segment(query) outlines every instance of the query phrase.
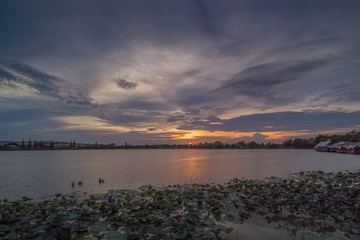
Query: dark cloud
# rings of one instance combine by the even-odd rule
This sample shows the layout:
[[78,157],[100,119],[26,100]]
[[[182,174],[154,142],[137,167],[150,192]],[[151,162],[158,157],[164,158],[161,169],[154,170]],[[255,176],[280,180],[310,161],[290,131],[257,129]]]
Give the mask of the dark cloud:
[[360,78],[358,80],[356,80],[352,83],[342,83],[338,84],[315,97],[314,98],[313,100],[316,101],[323,99],[326,99],[327,102],[333,102],[331,103],[341,102],[352,103],[356,103],[360,102],[360,86],[356,82],[360,82]]
[[214,102],[220,99],[221,99],[221,97],[212,93],[206,93],[199,92],[201,93],[194,94],[194,92],[188,91],[186,92],[181,92],[183,93],[179,94],[178,99],[175,99],[174,101],[182,106],[197,106],[210,103],[210,102]]
[[167,117],[167,122],[178,122],[184,126],[192,126],[194,130],[198,127],[202,128],[202,126],[214,123],[219,123],[219,119],[220,120],[217,116],[225,111],[225,109],[219,108],[210,107],[205,105],[206,106],[198,107],[186,107],[184,108],[180,111],[172,115]]
[[217,92],[221,91],[234,92],[238,94],[250,96],[256,98],[262,99],[267,101],[267,103],[287,104],[291,101],[297,100],[293,96],[289,99],[285,98],[283,92],[278,91],[279,85],[298,80],[310,72],[327,66],[331,61],[328,59],[317,59],[304,61],[306,60],[269,63],[253,66],[246,69],[240,72],[224,83],[221,87],[216,90]]
[[0,123],[1,127],[0,130],[0,134],[3,138],[7,139],[18,140],[31,138],[44,139],[52,139],[51,133],[47,131],[51,129],[56,130],[60,125],[56,122],[52,120],[51,121],[51,117],[58,115],[43,109],[33,108],[26,109],[22,108],[18,109],[0,109]]
[[261,90],[267,89],[272,86],[288,82],[297,80],[304,75],[311,71],[325,66],[329,63],[329,59],[316,59],[318,60],[300,61],[293,61],[270,63],[263,64],[250,67],[242,71],[229,80],[220,88],[217,90],[227,89],[231,89],[241,93],[254,95]]
[[282,112],[258,114],[242,116],[226,120],[217,120],[222,124],[211,124],[207,122],[200,121],[188,122],[181,127],[181,129],[188,130],[193,129],[195,125],[199,129],[211,131],[228,131],[251,132],[261,132],[284,131],[292,131],[307,130],[311,131],[330,130],[336,128],[349,128],[356,127],[360,122],[360,112],[344,113],[346,112],[332,112],[310,111],[305,112]]
[[133,82],[129,81],[119,78],[118,79],[114,79],[115,83],[116,81],[117,86],[123,89],[128,90],[135,89],[138,85],[138,83],[137,82]]
[[128,108],[131,104],[124,108],[124,106],[119,105],[115,103],[106,104],[98,105],[97,108],[93,108],[85,113],[88,115],[94,116],[114,125],[129,126],[134,126],[138,123],[145,122],[153,122],[159,119],[164,113],[155,109],[149,109],[137,108],[131,107],[133,108]]
[[87,105],[91,105],[92,99],[85,93],[81,90],[69,87],[69,83],[63,79],[43,72],[33,67],[20,62],[14,61],[4,60],[0,60],[0,83],[7,85],[11,87],[16,87],[16,84],[20,84],[25,85],[38,92],[39,94],[50,97],[54,97],[71,104]]
[[138,110],[147,110],[151,111],[156,110],[166,110],[167,108],[166,104],[161,103],[154,101],[143,99],[129,99],[131,100],[122,101],[118,103],[114,104],[114,108],[118,109],[116,110],[130,111],[135,109]]
[[337,43],[341,40],[340,37],[336,37],[332,36],[334,37],[330,37],[315,39],[309,40],[307,41],[297,42],[293,44],[283,46],[276,48],[271,51],[271,54],[292,53],[297,52],[303,51],[301,52],[317,51],[320,47],[320,49],[324,49],[325,47],[332,46]]
[[206,35],[211,35],[213,36],[217,34],[218,32],[216,28],[213,23],[213,19],[211,16],[211,14],[204,1],[200,0],[193,0],[194,5],[198,16],[199,16],[199,23],[201,28]]
[[15,99],[11,98],[1,97],[0,95],[0,103],[6,103],[15,101]]
[[[358,113],[300,113],[284,112],[244,116],[227,120],[219,119],[225,113],[260,111],[281,111],[305,109],[322,109],[327,112],[336,109],[347,109],[358,110],[359,96],[359,49],[360,35],[358,29],[360,2],[348,0],[341,1],[317,0],[290,1],[248,0],[215,0],[211,1],[199,0],[168,1],[164,0],[114,1],[101,2],[96,0],[62,1],[33,0],[25,1],[2,0],[0,4],[0,46],[1,58],[16,60],[12,61],[0,60],[0,86],[17,88],[17,97],[8,94],[0,97],[0,104],[7,108],[18,107],[26,100],[26,107],[31,108],[35,105],[54,109],[54,113],[44,116],[49,118],[57,114],[64,116],[94,116],[110,123],[126,126],[140,124],[151,126],[164,124],[181,124],[184,129],[260,131],[275,129],[325,129],[354,125],[349,116],[358,120]],[[113,86],[130,91],[118,96],[107,88],[108,84],[102,83],[103,79],[111,79],[117,76],[128,76],[112,82]],[[25,99],[19,93],[30,90],[35,93],[60,100],[48,105],[45,98],[33,98],[27,94]],[[95,107],[90,107],[96,101],[101,102]],[[298,119],[304,119],[309,127]],[[79,86],[79,90],[70,86]]]

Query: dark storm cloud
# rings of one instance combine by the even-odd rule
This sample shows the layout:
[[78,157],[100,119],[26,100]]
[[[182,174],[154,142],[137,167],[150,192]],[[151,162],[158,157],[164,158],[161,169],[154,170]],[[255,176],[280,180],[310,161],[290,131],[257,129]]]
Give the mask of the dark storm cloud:
[[360,122],[360,111],[351,113],[335,112],[307,111],[309,112],[282,112],[258,114],[242,116],[226,120],[217,120],[222,124],[212,124],[201,121],[194,121],[185,125],[181,128],[185,130],[192,129],[195,124],[199,129],[211,131],[228,131],[251,132],[287,131],[307,130],[311,131],[330,130],[336,128],[349,128],[357,126]]
[[78,89],[70,88],[65,80],[60,78],[43,72],[33,67],[20,62],[14,61],[4,60],[0,60],[0,83],[12,87],[16,87],[16,84],[22,84],[27,86],[34,90],[36,90],[39,94],[50,97],[54,97],[66,102],[67,103],[85,105],[91,105],[92,99],[85,93]]
[[230,90],[240,94],[248,95],[254,97],[258,97],[273,101],[284,99],[277,99],[270,90],[272,88],[284,83],[298,80],[307,73],[325,66],[330,62],[328,59],[316,59],[318,60],[300,61],[290,61],[284,62],[268,63],[250,67],[235,75],[216,91]]
[[128,90],[135,89],[138,85],[138,83],[137,82],[133,82],[129,81],[119,78],[118,79],[114,79],[115,83],[116,81],[117,86],[123,89]]

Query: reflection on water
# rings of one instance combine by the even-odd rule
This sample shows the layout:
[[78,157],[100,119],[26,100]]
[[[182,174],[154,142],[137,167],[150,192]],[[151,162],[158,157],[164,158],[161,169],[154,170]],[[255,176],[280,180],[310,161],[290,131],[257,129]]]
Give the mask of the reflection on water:
[[197,183],[199,179],[200,179],[206,174],[205,171],[206,171],[205,166],[203,166],[204,161],[206,156],[200,155],[196,152],[193,154],[190,153],[190,155],[178,160],[176,160],[177,162],[173,168],[175,174],[177,179],[184,179],[184,182],[187,183],[191,182],[193,183]]
[[[0,152],[0,198],[17,198],[26,195],[37,199],[44,196],[75,191],[94,193],[105,192],[110,189],[133,188],[148,184],[158,186],[183,183],[201,183],[206,182],[223,183],[232,178],[263,178],[273,176],[285,177],[292,173],[311,170],[335,171],[354,170],[360,169],[360,155],[325,153],[320,153],[310,150],[205,150],[190,149],[188,150],[102,150],[48,151],[26,151]],[[83,185],[72,188],[70,182],[83,181]],[[106,179],[104,184],[97,183],[99,178]]]

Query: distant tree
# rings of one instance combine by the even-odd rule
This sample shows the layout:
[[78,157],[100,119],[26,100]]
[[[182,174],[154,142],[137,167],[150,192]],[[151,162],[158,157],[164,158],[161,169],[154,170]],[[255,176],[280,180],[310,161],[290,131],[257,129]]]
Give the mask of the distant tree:
[[21,145],[21,149],[24,150],[26,146],[25,147],[25,142],[23,138]]
[[33,143],[33,149],[37,150],[38,148],[38,142],[36,139]]
[[292,147],[292,139],[288,139],[290,140],[285,140],[282,144],[283,147],[288,148]]
[[39,143],[39,149],[45,149],[45,141],[44,140],[40,140]]
[[240,141],[238,142],[239,148],[245,148],[246,146],[246,145],[245,141]]
[[224,146],[222,142],[220,141],[215,141],[213,144],[213,148],[218,149],[224,148]]
[[28,140],[27,149],[30,149],[28,150],[32,149],[32,144],[31,139]]
[[254,141],[252,141],[247,144],[248,146],[248,148],[252,149],[259,148],[259,144]]
[[269,142],[268,144],[267,142],[266,148],[271,149],[279,148],[279,144]]

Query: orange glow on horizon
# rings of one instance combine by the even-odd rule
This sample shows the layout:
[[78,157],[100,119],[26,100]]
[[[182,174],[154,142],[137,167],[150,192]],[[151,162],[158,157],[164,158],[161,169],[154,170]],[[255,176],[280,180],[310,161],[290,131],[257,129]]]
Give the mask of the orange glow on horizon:
[[250,137],[248,138],[254,137],[254,134],[259,133],[263,135],[267,135],[266,140],[282,140],[296,136],[302,136],[312,134],[310,133],[305,131],[293,132],[282,131],[274,132],[236,132],[216,131],[194,130],[189,130],[191,131],[186,131],[175,134],[170,135],[171,138],[178,140],[193,139],[197,139],[203,137],[208,137],[227,138],[234,139],[246,137]]
[[[352,129],[337,129],[330,131],[319,131],[311,132],[307,130],[290,131],[248,132],[224,131],[189,130],[180,130],[175,127],[177,126],[168,126],[150,131],[148,129],[155,126],[150,124],[139,124],[136,126],[124,126],[114,125],[97,117],[87,116],[61,116],[52,118],[62,123],[62,129],[69,130],[75,130],[96,131],[116,134],[117,133],[127,133],[134,131],[142,132],[144,134],[155,134],[162,137],[169,138],[173,140],[190,140],[187,144],[196,144],[200,141],[194,141],[194,140],[203,138],[226,139],[237,139],[241,140],[242,138],[246,141],[260,141],[264,140],[269,141],[279,141],[293,138],[306,136],[308,137],[314,135],[323,134],[340,133],[349,131]],[[262,134],[259,136],[256,134]],[[265,135],[262,138],[261,135]]]

